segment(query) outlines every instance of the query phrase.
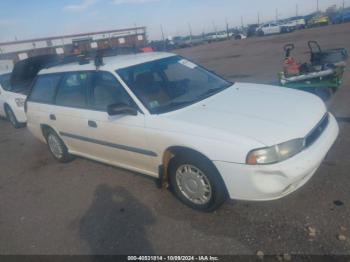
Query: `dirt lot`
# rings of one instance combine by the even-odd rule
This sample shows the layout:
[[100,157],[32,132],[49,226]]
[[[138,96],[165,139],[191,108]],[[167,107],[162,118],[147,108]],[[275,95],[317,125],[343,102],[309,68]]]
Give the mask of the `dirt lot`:
[[[84,159],[78,159],[69,164],[59,164],[49,154],[46,146],[36,141],[26,129],[14,130],[5,120],[0,120],[0,254],[161,254],[255,254],[259,249],[266,254],[350,254],[350,177],[350,136],[350,73],[348,69],[343,87],[333,99],[330,109],[340,120],[341,134],[326,160],[311,181],[299,191],[281,200],[263,203],[239,202],[231,201],[213,214],[198,213],[182,205],[166,190],[158,190],[152,179],[123,170],[107,166]],[[350,51],[350,25],[346,24],[296,32],[291,34],[238,41],[228,41],[182,50],[178,52],[231,79],[239,81],[265,83],[275,83],[277,71],[281,68],[283,54],[282,47],[285,43],[294,42],[296,46],[295,56],[302,61],[307,56],[306,40],[318,40],[324,48],[345,47]],[[348,239],[340,242],[337,238],[339,233]]]

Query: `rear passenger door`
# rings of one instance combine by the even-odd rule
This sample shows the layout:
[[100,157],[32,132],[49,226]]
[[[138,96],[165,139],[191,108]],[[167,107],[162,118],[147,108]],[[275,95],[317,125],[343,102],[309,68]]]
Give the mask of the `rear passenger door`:
[[49,74],[45,75],[39,75],[34,84],[31,93],[27,99],[27,126],[36,137],[43,140],[42,134],[41,125],[44,124],[48,125],[56,129],[56,123],[50,120],[50,116],[54,111],[55,108],[54,103],[54,99],[56,92],[57,85],[60,81],[62,74]]
[[48,115],[50,126],[54,126],[72,153],[84,154],[84,155],[88,156],[94,146],[88,143],[84,142],[84,140],[78,138],[89,137],[88,123],[89,113],[87,100],[87,96],[89,81],[91,81],[93,71],[82,71],[80,72],[72,72],[64,73],[57,89],[54,101],[54,105],[49,108]]

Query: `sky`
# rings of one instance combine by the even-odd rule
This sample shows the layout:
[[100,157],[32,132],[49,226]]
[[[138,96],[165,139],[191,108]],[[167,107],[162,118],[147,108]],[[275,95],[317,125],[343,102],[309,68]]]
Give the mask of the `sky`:
[[[278,9],[278,17],[282,18],[295,15],[297,5],[299,15],[307,14],[317,9],[317,0],[0,0],[0,42],[61,35],[115,29],[129,28],[135,26],[146,26],[149,39],[161,39],[161,25],[166,37],[189,34],[189,28],[196,34],[218,30],[223,30],[227,21],[230,27],[240,26],[243,19],[243,24],[256,23],[259,11],[261,21],[274,20]],[[343,0],[319,0],[319,9],[323,10],[332,5],[342,6]],[[350,0],[345,0],[345,5],[350,7]]]

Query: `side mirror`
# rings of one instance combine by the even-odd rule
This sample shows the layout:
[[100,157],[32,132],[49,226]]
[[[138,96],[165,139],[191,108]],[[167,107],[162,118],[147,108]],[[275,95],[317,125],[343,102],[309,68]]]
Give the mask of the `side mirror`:
[[125,104],[120,103],[118,104],[112,104],[108,106],[107,107],[107,111],[108,115],[112,116],[119,115],[137,115],[138,113],[137,109],[133,107],[129,106]]

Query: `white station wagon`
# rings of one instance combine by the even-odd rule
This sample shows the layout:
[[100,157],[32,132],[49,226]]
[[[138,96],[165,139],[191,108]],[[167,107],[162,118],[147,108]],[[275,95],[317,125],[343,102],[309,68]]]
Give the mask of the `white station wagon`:
[[184,203],[193,208],[204,211],[211,211],[219,207],[227,198],[258,201],[278,199],[300,188],[313,176],[338,136],[338,126],[335,119],[327,110],[323,102],[316,96],[303,92],[266,85],[231,83],[185,58],[169,53],[145,53],[105,58],[102,64],[96,65],[93,61],[82,64],[78,62],[50,67],[40,71],[27,101],[26,107],[29,130],[38,138],[47,144],[54,157],[63,162],[71,160],[73,155],[81,156],[155,177],[161,182],[170,186],[175,195]]

